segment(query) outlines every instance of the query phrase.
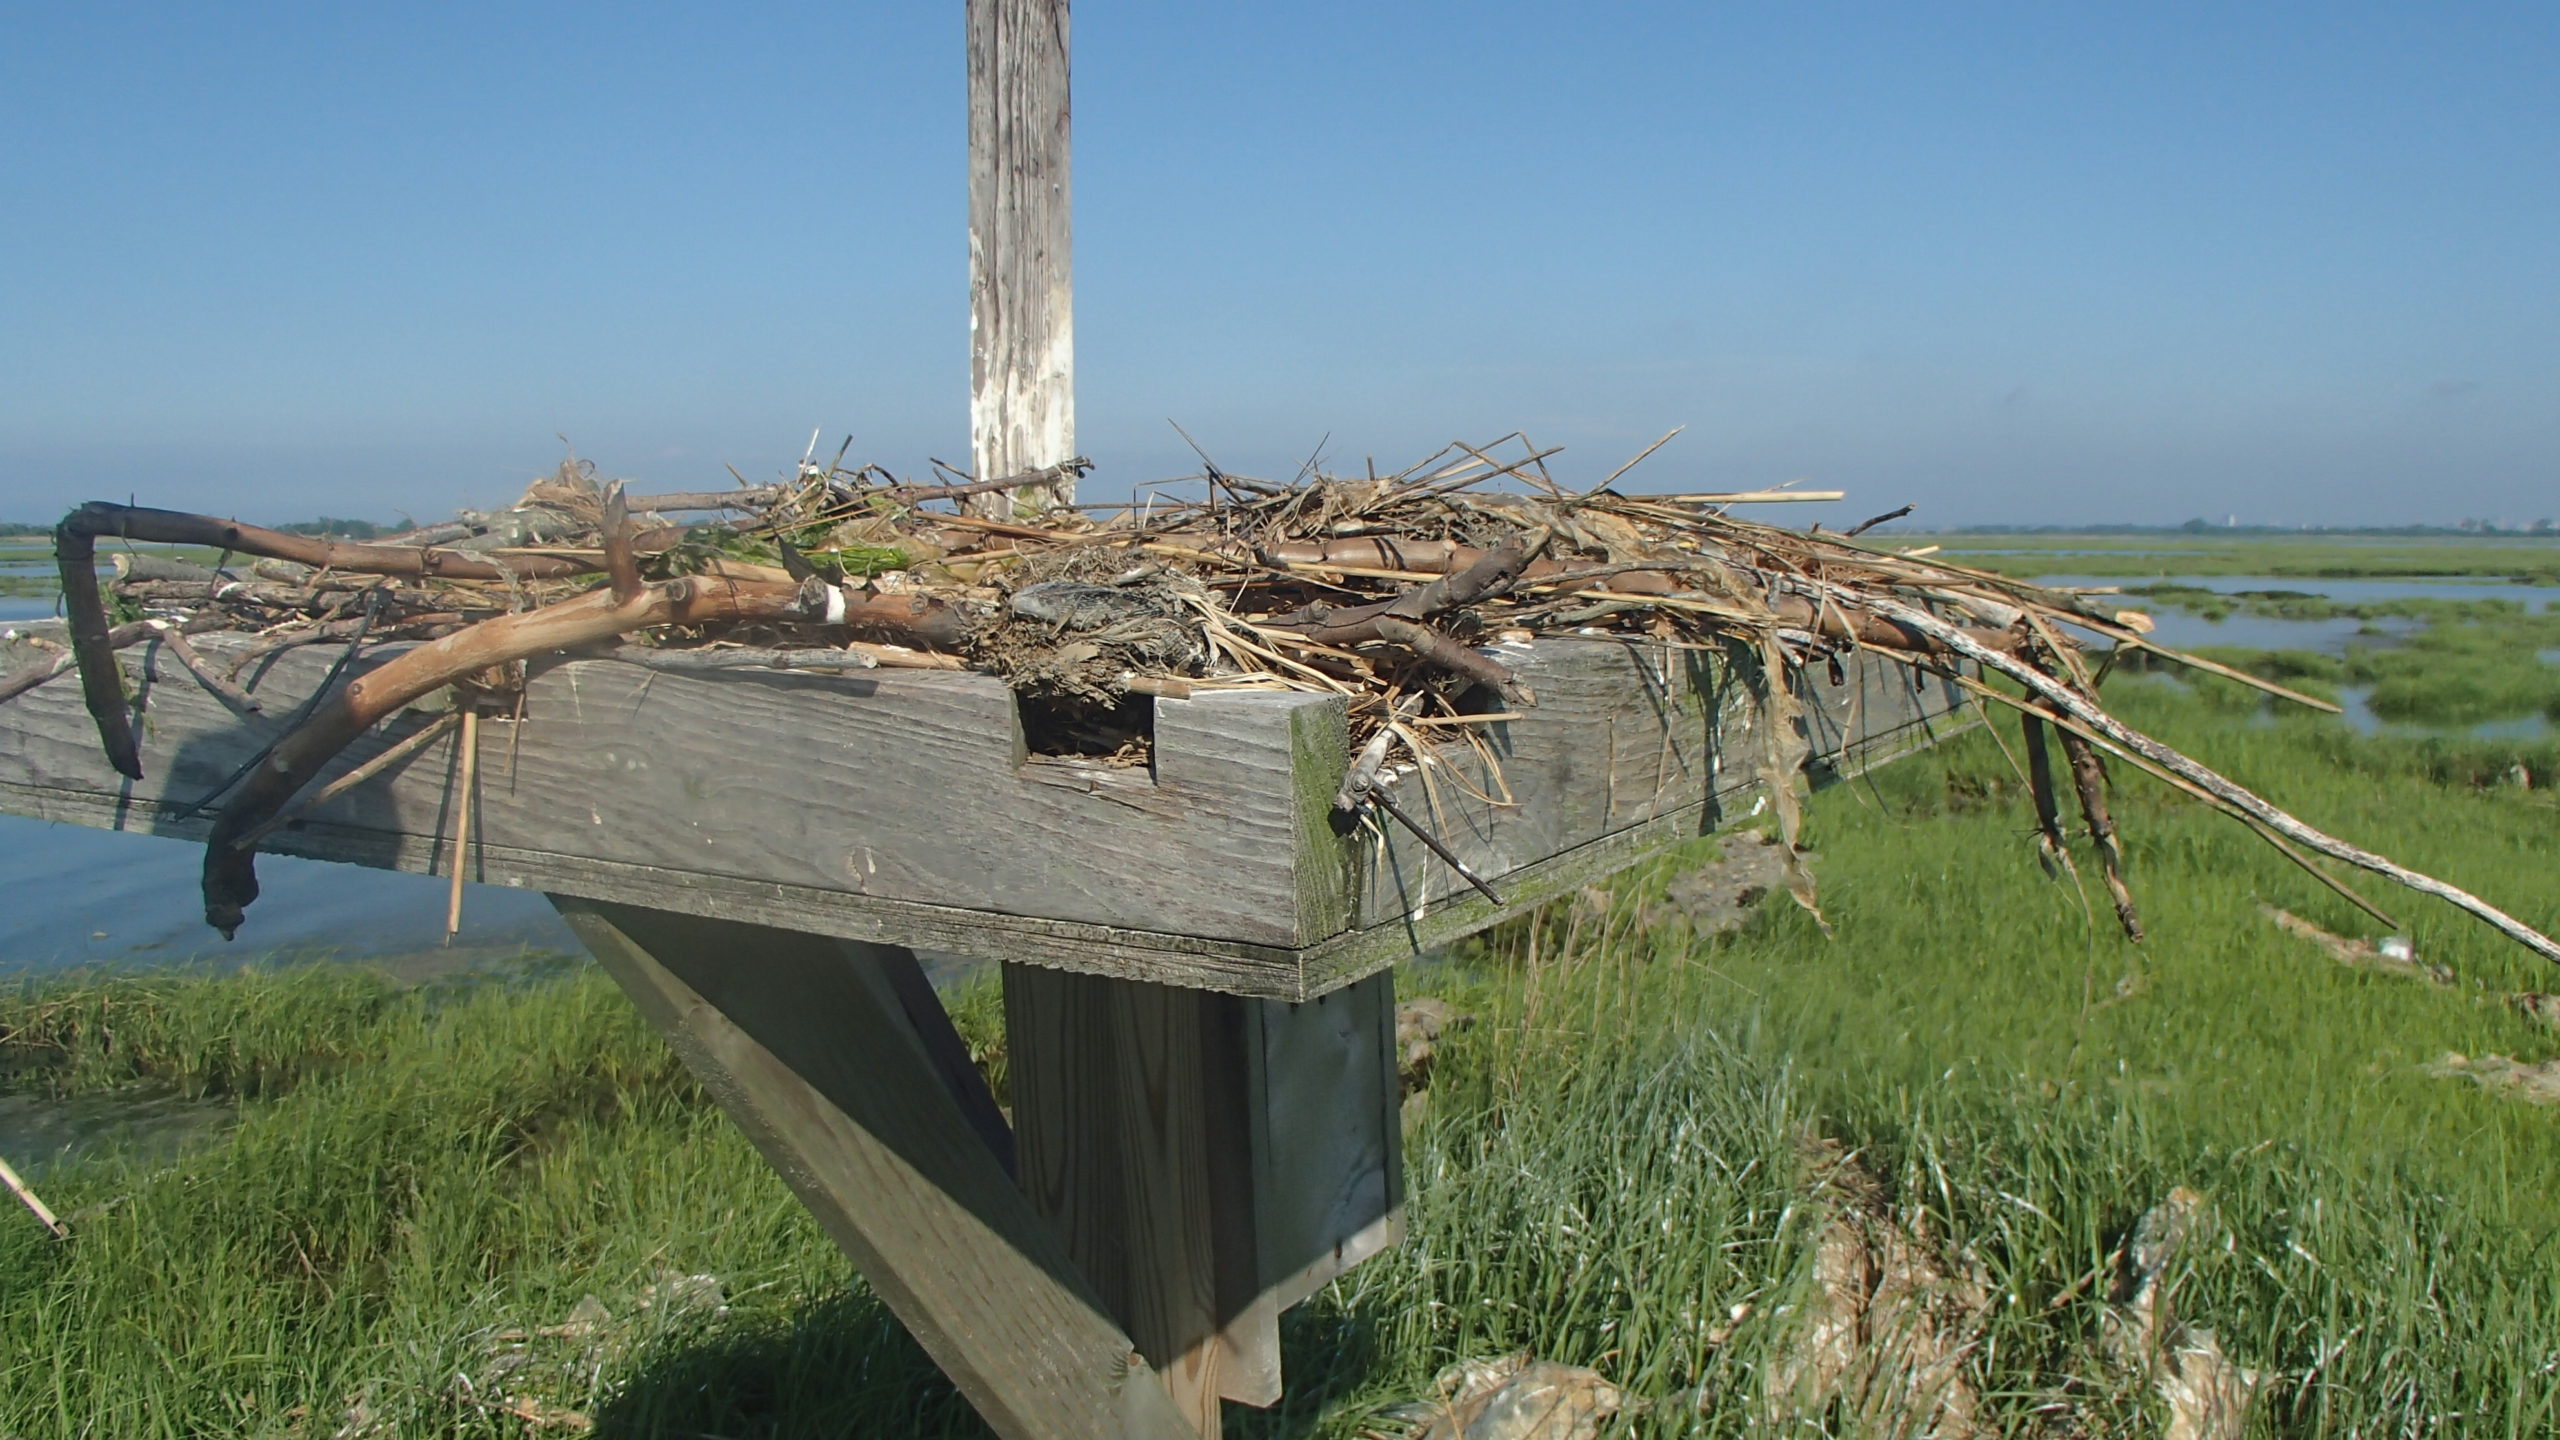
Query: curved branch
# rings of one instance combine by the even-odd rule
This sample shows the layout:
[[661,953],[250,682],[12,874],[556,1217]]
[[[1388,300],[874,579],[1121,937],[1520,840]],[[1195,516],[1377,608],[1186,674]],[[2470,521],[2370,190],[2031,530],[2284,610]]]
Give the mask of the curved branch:
[[121,669],[113,658],[116,649],[95,570],[94,531],[74,525],[94,507],[84,507],[62,521],[55,534],[62,595],[73,657],[81,676],[85,704],[98,731],[109,764],[129,779],[141,780],[142,771]]
[[557,578],[592,573],[601,567],[598,561],[554,554],[527,554],[499,562],[450,549],[334,541],[280,532],[212,516],[92,501],[72,511],[57,530],[57,540],[75,536],[85,540],[111,536],[154,543],[199,545],[342,571],[400,577],[491,580]]
[[588,573],[598,567],[590,561],[554,556],[527,556],[500,564],[433,548],[344,543],[288,534],[205,515],[93,501],[72,510],[56,528],[56,552],[73,651],[82,676],[84,697],[111,765],[129,778],[142,779],[136,736],[120,673],[113,661],[104,602],[95,573],[95,540],[104,534],[157,543],[190,544],[366,574],[464,579],[544,578]]
[[409,702],[457,680],[550,650],[599,642],[658,625],[802,619],[797,586],[702,580],[696,577],[649,585],[625,600],[602,588],[538,610],[498,617],[412,649],[325,697],[307,721],[281,740],[221,813],[208,840],[202,881],[207,922],[230,939],[258,894],[253,835],[355,738]]

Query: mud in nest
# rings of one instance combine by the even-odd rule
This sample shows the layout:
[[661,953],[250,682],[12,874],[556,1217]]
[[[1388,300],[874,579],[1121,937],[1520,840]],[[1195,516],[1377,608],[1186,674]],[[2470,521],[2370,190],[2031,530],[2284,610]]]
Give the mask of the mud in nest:
[[1139,677],[1198,677],[1212,658],[1201,607],[1216,603],[1201,583],[1152,559],[1133,547],[1091,545],[1029,558],[1008,577],[998,602],[972,639],[970,659],[976,667],[1003,677],[1024,702],[1026,718],[1036,710],[1071,725],[1078,710],[1092,710],[1087,729],[1124,728],[1131,681]]

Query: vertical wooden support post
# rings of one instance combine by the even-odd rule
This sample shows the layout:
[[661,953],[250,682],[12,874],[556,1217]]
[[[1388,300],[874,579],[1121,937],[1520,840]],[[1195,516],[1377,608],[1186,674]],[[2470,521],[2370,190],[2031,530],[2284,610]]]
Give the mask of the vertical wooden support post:
[[1401,1235],[1401,1187],[1392,976],[1386,972],[1318,1000],[1292,1004],[1014,965],[1005,970],[1008,1051],[1019,1173],[1034,1209],[1049,1219],[1075,1263],[1204,1436],[1217,1434],[1222,1399],[1267,1406],[1281,1396],[1277,1315]]
[[1021,1181],[1034,1209],[1049,1219],[1076,1265],[1204,1437],[1219,1435],[1222,1397],[1266,1405],[1279,1397],[1276,1307],[1260,1302],[1244,1028],[1246,999],[1214,993],[1009,964],[1005,972],[1008,1061]]
[[1194,1431],[984,1143],[957,1093],[967,1087],[937,1056],[891,971],[915,960],[904,950],[628,906],[553,897],[563,916],[990,1425],[1007,1440],[1178,1440]]
[[[1017,1166],[1025,1194],[1202,1436],[1219,1435],[1222,1398],[1267,1406],[1281,1393],[1276,1315],[1293,1290],[1369,1253],[1396,1229],[1391,981],[1362,993],[1388,996],[1382,1074],[1369,1067],[1351,1109],[1383,1093],[1388,1139],[1363,1151],[1363,1163],[1389,1172],[1364,1189],[1360,1230],[1335,1235],[1327,1202],[1290,1206],[1281,1262],[1257,1230],[1274,1151],[1263,1109],[1266,1050],[1338,1053],[1317,1037],[1316,1015],[1221,994],[1007,964],[1004,979]],[[1068,0],[967,0],[973,469],[980,479],[1018,474],[1074,457]],[[1053,486],[971,498],[971,508],[994,517],[1074,500],[1072,477]]]
[[[1069,12],[1068,0],[967,0],[972,401],[972,458],[978,478],[994,479],[1069,460],[1074,452],[1070,151]],[[1072,479],[1055,486],[971,498],[971,509],[995,516],[1074,500]]]

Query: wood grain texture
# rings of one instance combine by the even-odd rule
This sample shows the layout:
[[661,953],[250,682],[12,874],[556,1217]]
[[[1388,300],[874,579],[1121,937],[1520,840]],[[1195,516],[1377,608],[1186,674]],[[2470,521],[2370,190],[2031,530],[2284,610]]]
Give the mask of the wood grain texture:
[[[1340,708],[1327,697],[1234,690],[1167,702],[1161,772],[1026,757],[1012,694],[994,677],[926,672],[658,672],[618,661],[556,659],[536,670],[520,735],[493,725],[472,861],[494,880],[591,893],[535,866],[509,875],[503,856],[540,856],[797,889],[1290,947],[1315,934],[1301,908],[1303,812],[1291,806],[1308,729],[1296,712]],[[281,655],[257,684],[268,714],[238,720],[168,660],[148,665],[143,781],[126,783],[103,764],[74,690],[48,686],[0,708],[0,782],[113,800],[124,829],[200,835],[168,810],[204,795],[257,751],[326,670],[329,656],[314,646]],[[394,775],[335,799],[271,839],[269,849],[339,858],[330,845],[296,846],[295,833],[373,832],[384,841],[449,836],[448,742],[437,743]],[[351,769],[430,718],[419,715],[357,741],[328,773]],[[435,872],[435,859],[399,842],[342,857]],[[200,647],[219,661],[238,650],[234,636],[207,636]]]
[[[1502,881],[1616,835],[1680,814],[1709,830],[1724,822],[1729,801],[1759,789],[1762,712],[1753,698],[1757,667],[1719,653],[1643,640],[1575,637],[1496,650],[1538,692],[1539,704],[1515,719],[1482,728],[1498,764],[1489,765],[1452,745],[1430,783],[1409,769],[1393,779],[1389,793],[1473,869],[1511,897]],[[1958,687],[1870,653],[1844,657],[1840,681],[1818,664],[1796,677],[1816,783],[1829,783],[1944,733],[1963,706]],[[1358,929],[1420,920],[1447,904],[1488,906],[1459,875],[1398,826],[1365,830],[1355,844]],[[1514,805],[1489,801],[1506,787]]]
[[1068,1260],[1063,1249],[969,1126],[880,968],[829,939],[657,911],[562,900],[563,915],[996,1432],[1013,1440],[1096,1440],[1127,1435],[1162,1440],[1196,1433]]
[[1252,1002],[1229,995],[1015,965],[1004,973],[1008,1058],[1020,1180],[1033,1210],[1047,1219],[1074,1263],[1164,1380],[1176,1405],[1206,1436],[1217,1436],[1223,1397],[1265,1404],[1278,1399],[1277,1309],[1258,1300],[1244,1029]]
[[[978,477],[1013,476],[1074,457],[1069,11],[1067,0],[966,0],[969,119],[969,185],[973,464]],[[964,503],[977,513],[996,516],[1073,500],[1073,478],[1059,484],[973,497]]]
[[[468,866],[471,879],[838,936],[1297,1002],[1640,858],[1646,849],[1715,828],[1761,784],[1751,688],[1720,654],[1576,637],[1503,652],[1543,696],[1525,718],[1487,727],[1516,808],[1466,798],[1456,779],[1487,788],[1493,778],[1453,746],[1436,806],[1409,773],[1390,791],[1501,890],[1495,908],[1403,832],[1335,834],[1329,803],[1347,761],[1343,709],[1332,697],[1228,690],[1157,701],[1153,771],[1027,757],[1010,695],[989,676],[911,672],[657,671],[611,659],[555,657],[536,666],[524,726],[494,723]],[[207,823],[176,814],[254,754],[327,668],[325,648],[285,652],[255,678],[265,714],[236,718],[172,661],[135,646],[121,660],[143,697],[145,781],[128,784],[105,764],[75,688],[46,685],[0,707],[0,812],[201,840]],[[389,868],[445,874],[452,826],[452,740],[446,739],[267,839],[266,850]],[[1875,656],[1857,656],[1836,685],[1819,666],[1803,683],[1817,785],[1930,743],[1962,722],[1956,688]],[[431,721],[417,713],[360,739],[328,774],[342,774]],[[216,665],[239,651],[236,636],[198,640]],[[0,664],[33,658],[34,649],[11,642]]]
[[1277,1315],[1401,1238],[1403,1198],[1392,976],[1383,973],[1318,999],[1292,1004],[1013,966],[1005,971],[1008,1051],[1022,1184],[1109,1308],[1204,1426],[1216,1397],[1267,1406],[1282,1393]]

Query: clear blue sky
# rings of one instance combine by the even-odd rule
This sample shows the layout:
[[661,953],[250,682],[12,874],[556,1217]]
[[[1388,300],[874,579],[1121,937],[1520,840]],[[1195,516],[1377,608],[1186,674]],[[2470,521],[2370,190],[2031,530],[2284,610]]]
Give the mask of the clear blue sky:
[[[1232,469],[1286,474],[1327,433],[1336,462],[1408,460],[1446,440],[1524,428],[1590,478],[1675,423],[1689,430],[1642,471],[1658,486],[1750,486],[1802,476],[1942,521],[2521,519],[2560,512],[2560,5],[1218,4],[1085,0],[1075,15],[1080,437],[1100,491],[1189,468],[1172,416]],[[442,513],[507,498],[569,440],[610,472],[673,488],[776,473],[817,428],[904,472],[967,451],[964,136],[959,0],[860,5],[41,5],[7,0],[0,21],[0,517],[44,517],[96,495],[265,517]]]

